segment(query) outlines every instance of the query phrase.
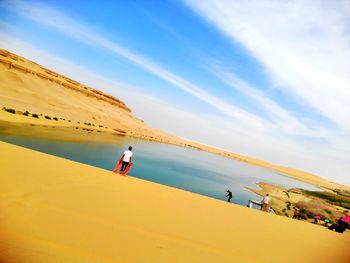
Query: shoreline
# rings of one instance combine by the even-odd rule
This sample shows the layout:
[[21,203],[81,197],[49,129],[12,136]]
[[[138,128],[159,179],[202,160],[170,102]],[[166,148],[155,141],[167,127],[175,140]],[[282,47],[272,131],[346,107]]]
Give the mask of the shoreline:
[[[43,114],[40,115],[41,119],[35,119],[29,116],[24,116],[17,114],[12,114],[2,110],[0,113],[0,127],[9,127],[10,132],[7,134],[23,135],[30,137],[34,137],[66,141],[93,141],[111,143],[113,140],[114,136],[124,136],[141,140],[172,145],[180,147],[203,151],[223,157],[272,170],[277,172],[284,176],[290,177],[297,180],[311,184],[317,187],[329,189],[338,189],[342,191],[350,191],[350,187],[330,182],[320,177],[316,177],[312,175],[305,178],[303,176],[303,172],[297,171],[291,168],[275,166],[265,162],[259,163],[250,161],[249,158],[245,159],[238,155],[228,152],[226,153],[220,152],[220,149],[209,146],[203,146],[197,142],[195,146],[191,141],[168,141],[154,137],[139,136],[131,133],[106,127],[91,126],[86,125],[81,121],[73,121],[69,122],[58,119],[58,121],[43,119]],[[40,136],[40,129],[42,128],[46,129],[55,127],[59,129],[52,130],[50,134]],[[38,132],[32,134],[22,127],[25,126],[30,127]],[[297,175],[289,171],[293,170]],[[17,130],[13,128],[17,126]],[[63,129],[70,129],[69,131]]]

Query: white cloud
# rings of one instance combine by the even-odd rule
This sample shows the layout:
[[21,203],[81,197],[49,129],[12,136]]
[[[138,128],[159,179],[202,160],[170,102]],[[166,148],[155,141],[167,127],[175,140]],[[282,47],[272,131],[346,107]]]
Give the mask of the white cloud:
[[209,0],[200,2],[187,0],[188,5],[213,24],[222,32],[235,42],[241,43],[254,57],[258,59],[265,68],[268,75],[274,83],[275,87],[300,99],[305,103],[312,106],[325,116],[336,123],[341,128],[350,131],[350,45],[350,24],[349,1],[316,1],[312,2],[298,1],[231,1]]
[[316,137],[323,137],[327,134],[326,130],[320,127],[309,127],[296,118],[289,112],[278,104],[273,100],[265,93],[263,91],[253,87],[241,79],[233,72],[226,71],[221,69],[214,70],[216,75],[230,86],[256,103],[259,107],[270,115],[274,122],[277,127],[275,128],[288,134],[301,135],[311,136]]

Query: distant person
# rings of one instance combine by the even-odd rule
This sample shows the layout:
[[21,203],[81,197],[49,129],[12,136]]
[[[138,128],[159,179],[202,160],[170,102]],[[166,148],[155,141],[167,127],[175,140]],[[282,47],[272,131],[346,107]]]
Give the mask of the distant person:
[[269,212],[270,206],[270,199],[269,194],[265,194],[267,195],[263,198],[262,203],[262,211]]
[[276,214],[276,213],[274,209],[270,207],[268,212],[272,214]]
[[232,198],[232,192],[229,190],[227,190],[228,195],[227,193],[226,197],[228,197],[228,200],[226,201],[230,202]]
[[321,216],[317,215],[314,217],[314,224],[318,224],[318,223],[321,218]]
[[349,225],[350,221],[350,218],[346,211],[343,216],[334,224],[329,227],[330,230],[335,230],[337,232],[342,233],[346,230]]
[[324,226],[327,227],[328,227],[328,225],[331,221],[329,219],[325,218],[323,219],[324,223]]

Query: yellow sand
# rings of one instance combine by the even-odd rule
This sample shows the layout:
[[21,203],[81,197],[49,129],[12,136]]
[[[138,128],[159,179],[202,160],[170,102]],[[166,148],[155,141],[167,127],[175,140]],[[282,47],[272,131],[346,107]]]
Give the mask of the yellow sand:
[[342,235],[314,225],[269,214],[168,187],[130,177],[123,177],[108,171],[0,142],[0,262],[32,263],[71,262],[133,262],[137,263],[176,262],[274,262],[278,263],[285,262],[349,262],[350,235]]

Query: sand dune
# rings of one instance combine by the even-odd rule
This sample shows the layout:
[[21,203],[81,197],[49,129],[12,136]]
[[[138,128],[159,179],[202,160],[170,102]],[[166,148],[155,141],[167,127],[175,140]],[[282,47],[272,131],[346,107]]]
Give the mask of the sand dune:
[[[0,49],[0,106],[17,110],[19,114],[11,114],[0,110],[0,120],[10,123],[24,123],[38,125],[86,128],[93,131],[100,131],[125,135],[143,139],[182,146],[205,151],[236,160],[272,169],[302,181],[333,189],[342,189],[350,191],[350,188],[329,181],[316,175],[285,167],[274,165],[264,161],[195,142],[189,141],[147,126],[144,122],[133,115],[131,110],[125,103],[114,97],[78,82],[10,52]],[[19,115],[26,111],[43,115],[36,119]],[[44,119],[46,115],[51,118],[57,117],[58,121]],[[91,137],[80,136],[80,139],[91,139]],[[91,123],[88,127],[85,123]]]
[[30,263],[75,262],[134,262],[138,263],[175,262],[279,262],[317,262],[344,263],[350,261],[350,235],[336,233],[322,227],[269,214],[153,183],[130,177],[123,177],[108,171],[0,142],[0,165],[2,169],[0,176],[0,262]]
[[[30,113],[43,114],[37,121],[29,117],[29,120],[34,123],[40,123],[44,118],[44,116],[64,118],[72,123],[65,122],[64,125],[70,126],[79,122],[84,123],[84,122],[107,127],[110,132],[117,130],[122,130],[129,136],[145,139],[150,139],[170,143],[178,143],[180,140],[175,136],[160,131],[147,126],[143,122],[132,114],[131,110],[125,103],[114,97],[63,76],[33,62],[11,53],[5,50],[0,50],[0,104],[1,107],[11,108],[21,112],[29,111]],[[23,121],[23,118],[13,118],[13,122]],[[50,123],[60,125],[63,123],[55,122]],[[6,121],[11,121],[8,117]]]

